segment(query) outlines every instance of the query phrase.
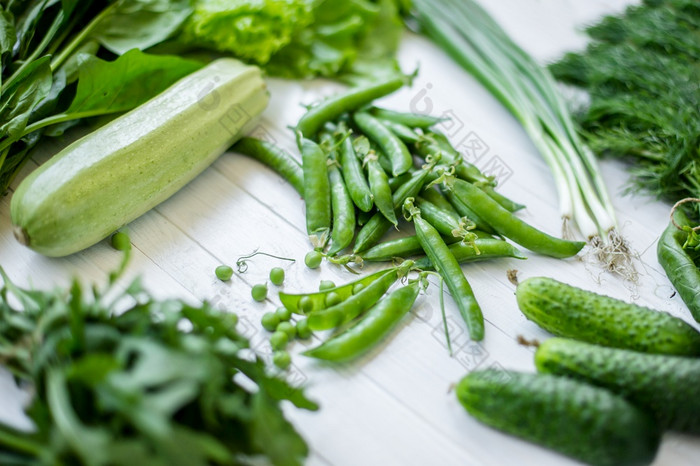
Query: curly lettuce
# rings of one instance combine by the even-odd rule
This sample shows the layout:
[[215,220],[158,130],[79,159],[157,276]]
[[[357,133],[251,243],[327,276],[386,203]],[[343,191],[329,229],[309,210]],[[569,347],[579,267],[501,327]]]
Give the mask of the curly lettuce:
[[239,58],[264,66],[270,74],[288,78],[334,77],[349,75],[369,75],[396,69],[394,57],[403,29],[399,9],[405,7],[405,0],[194,0],[194,12],[185,25],[180,40],[189,44],[233,54]]

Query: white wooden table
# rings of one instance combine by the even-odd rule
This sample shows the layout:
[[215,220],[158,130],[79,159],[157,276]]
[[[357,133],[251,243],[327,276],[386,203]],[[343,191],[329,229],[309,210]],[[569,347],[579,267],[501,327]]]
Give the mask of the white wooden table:
[[[664,310],[692,322],[689,313],[671,287],[656,260],[655,242],[666,224],[670,206],[640,195],[630,196],[621,194],[628,176],[621,164],[606,161],[602,167],[618,213],[621,229],[639,254],[640,284],[634,287],[604,273],[586,260],[557,260],[531,254],[527,261],[504,259],[464,267],[486,317],[486,338],[480,345],[469,341],[455,306],[447,299],[447,314],[456,351],[451,359],[444,345],[435,286],[420,300],[397,334],[361,362],[335,369],[296,355],[289,378],[308,387],[308,392],[323,408],[313,414],[286,407],[288,414],[312,447],[309,465],[427,465],[572,464],[571,460],[477,424],[459,405],[449,387],[470,370],[494,366],[533,372],[533,350],[517,345],[516,336],[542,340],[548,336],[519,313],[506,271],[517,267],[521,278],[543,274],[586,288]],[[316,271],[303,267],[303,257],[310,247],[306,238],[302,202],[293,189],[269,170],[254,161],[229,153],[168,201],[128,226],[135,249],[128,276],[142,275],[146,286],[157,296],[209,301],[239,313],[244,330],[260,353],[266,353],[266,334],[259,325],[259,317],[279,304],[274,285],[268,301],[256,304],[250,297],[250,286],[263,281],[272,265],[287,267],[286,291],[314,290],[321,278],[343,283],[353,278],[347,271],[325,263]],[[453,117],[453,125],[442,127],[456,143],[464,142],[477,165],[499,177],[502,192],[529,207],[520,216],[553,235],[560,232],[556,194],[549,171],[515,120],[471,78],[425,39],[407,33],[399,57],[406,71],[420,63],[420,75],[413,86],[385,99],[384,105],[399,110],[412,110]],[[503,0],[486,5],[518,42],[543,62],[586,42],[576,29],[607,12],[620,11],[628,1]],[[64,259],[47,259],[19,245],[13,238],[9,218],[10,195],[0,199],[0,263],[17,283],[42,288],[66,284],[74,274],[90,281],[107,275],[118,263],[121,256],[104,242]],[[300,83],[270,80],[271,103],[256,134],[273,140],[296,155],[288,124],[294,124],[304,109],[300,106],[338,89],[329,83]],[[700,439],[676,434],[666,434],[656,465],[692,465],[700,455]],[[294,266],[264,257],[255,259],[246,273],[225,284],[214,278],[214,267],[256,250],[298,259]],[[0,373],[0,418],[27,426],[20,407],[26,396],[17,390],[7,372]],[[23,176],[64,143],[47,144]],[[296,343],[292,352],[302,351],[305,345]]]

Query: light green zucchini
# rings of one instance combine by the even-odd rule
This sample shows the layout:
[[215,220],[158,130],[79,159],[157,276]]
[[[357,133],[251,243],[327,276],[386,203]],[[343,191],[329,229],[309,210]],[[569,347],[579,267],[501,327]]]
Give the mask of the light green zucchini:
[[268,94],[259,68],[231,59],[219,59],[179,81],[159,95],[70,145],[32,173],[20,184],[11,201],[11,216],[17,239],[37,252],[49,256],[66,256],[91,246],[168,198],[200,173],[237,140],[253,127],[268,102]]

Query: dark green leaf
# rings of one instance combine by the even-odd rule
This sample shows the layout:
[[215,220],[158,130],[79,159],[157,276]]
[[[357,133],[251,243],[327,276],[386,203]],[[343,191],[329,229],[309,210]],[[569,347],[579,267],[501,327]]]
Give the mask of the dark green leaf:
[[268,457],[275,466],[292,466],[301,465],[303,459],[308,453],[308,447],[304,441],[284,417],[278,405],[264,392],[260,391],[253,395],[252,405],[254,415],[251,427],[252,443],[257,449]]
[[102,19],[96,27],[91,37],[97,40],[105,47],[116,54],[121,55],[132,49],[144,50],[165,40],[177,31],[191,12],[189,0],[124,0],[117,3],[107,16]]
[[161,92],[178,80],[202,67],[201,63],[170,56],[157,56],[146,54],[137,50],[131,50],[111,63],[88,55],[82,55],[78,85],[75,98],[66,113],[75,113],[90,112],[103,114],[127,111],[143,103]]
[[7,89],[3,96],[0,111],[0,121],[4,123],[0,127],[0,137],[7,137],[16,140],[23,136],[23,132],[30,118],[32,110],[49,94],[52,84],[52,75],[50,67],[50,59],[47,55],[31,63],[22,73],[13,86]]

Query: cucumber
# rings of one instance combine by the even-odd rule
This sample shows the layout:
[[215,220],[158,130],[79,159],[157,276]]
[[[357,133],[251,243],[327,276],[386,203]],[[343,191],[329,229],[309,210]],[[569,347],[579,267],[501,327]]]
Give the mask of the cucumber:
[[700,355],[700,334],[686,322],[667,313],[658,311],[587,291],[544,277],[526,279],[517,287],[516,294],[518,305],[527,318],[556,336],[571,338],[595,344],[650,353],[681,355]]
[[34,250],[48,256],[65,256],[91,246],[169,197],[200,173],[249,129],[268,104],[268,94],[259,68],[231,59],[219,59],[177,82],[156,97],[70,145],[32,173],[20,184],[11,201],[11,216],[17,239]]
[[608,348],[561,338],[552,338],[541,344],[536,353],[535,358],[537,369],[541,372],[567,376],[606,388],[627,398],[628,400],[654,414],[661,426],[670,429],[700,434],[700,398],[698,392],[700,385],[700,360],[686,357],[646,354],[628,350]]
[[590,464],[604,466],[644,465],[650,463],[656,455],[660,439],[660,433],[652,417],[624,399],[607,390],[562,377],[544,374],[528,374],[490,369],[470,373],[459,382],[456,389],[457,397],[466,410],[475,418],[487,425]]

